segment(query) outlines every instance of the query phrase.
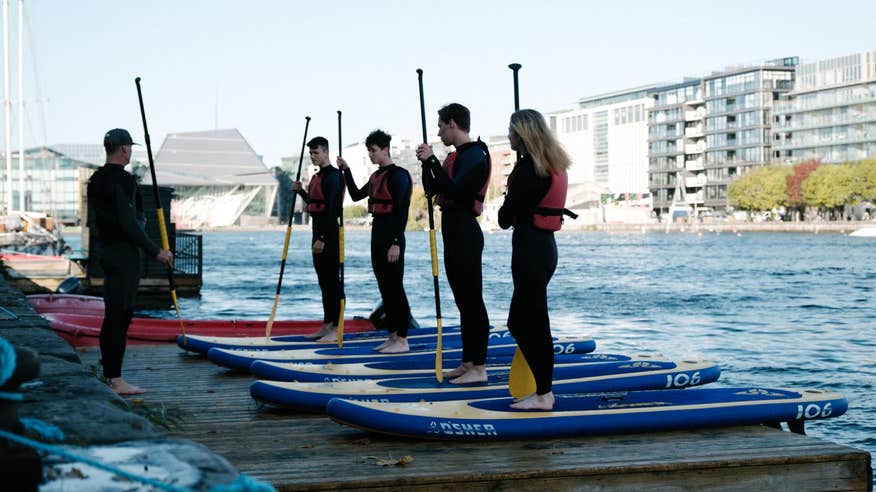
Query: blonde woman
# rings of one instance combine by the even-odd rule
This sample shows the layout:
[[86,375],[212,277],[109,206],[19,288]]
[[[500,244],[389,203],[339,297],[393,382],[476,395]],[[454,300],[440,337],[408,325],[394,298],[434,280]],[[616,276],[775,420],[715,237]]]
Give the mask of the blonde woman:
[[533,373],[536,382],[537,392],[513,403],[511,408],[527,410],[552,410],[555,399],[551,391],[554,356],[547,302],[547,286],[557,266],[557,250],[554,234],[561,227],[563,213],[570,214],[564,207],[567,189],[567,170],[571,160],[548,128],[542,115],[535,110],[522,109],[511,116],[508,136],[512,149],[517,151],[520,157],[508,179],[506,196],[499,213],[499,225],[504,229],[514,227],[512,239],[512,275],[514,287],[508,319],[508,326]]

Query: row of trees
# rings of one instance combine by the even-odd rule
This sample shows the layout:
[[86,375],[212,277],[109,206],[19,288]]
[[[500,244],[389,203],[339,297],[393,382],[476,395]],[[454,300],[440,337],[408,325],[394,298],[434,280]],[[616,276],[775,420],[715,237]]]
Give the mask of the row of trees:
[[807,209],[814,209],[831,217],[841,217],[847,206],[853,206],[866,201],[876,201],[876,158],[868,160],[838,164],[821,164],[817,161],[805,161],[792,166],[773,164],[758,168],[740,177],[728,187],[728,197],[731,205],[737,209],[749,211],[767,211],[784,208],[798,216],[805,214]]

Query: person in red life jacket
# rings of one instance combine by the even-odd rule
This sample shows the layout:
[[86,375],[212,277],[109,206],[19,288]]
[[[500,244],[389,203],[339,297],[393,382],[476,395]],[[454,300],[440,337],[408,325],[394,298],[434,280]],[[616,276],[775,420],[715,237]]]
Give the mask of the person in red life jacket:
[[365,140],[370,161],[380,166],[371,176],[367,184],[361,188],[357,187],[347,163],[339,156],[337,161],[344,174],[345,181],[351,197],[355,202],[368,197],[368,211],[373,215],[371,241],[371,260],[386,315],[386,324],[390,332],[387,340],[374,349],[382,353],[401,353],[410,351],[407,339],[410,315],[410,308],[403,284],[405,241],[405,233],[412,190],[412,180],[408,171],[393,164],[390,154],[391,135],[376,129]]
[[514,288],[508,318],[508,327],[533,373],[537,388],[535,393],[519,400],[510,406],[517,409],[548,410],[553,409],[552,379],[554,355],[547,301],[547,287],[556,268],[558,256],[554,233],[561,225],[567,189],[566,171],[571,163],[567,154],[556,140],[541,114],[535,110],[525,109],[514,113],[510,118],[509,139],[511,146],[520,156],[508,178],[506,195],[498,216],[500,228],[507,229],[513,225],[511,270]]
[[424,188],[427,194],[436,195],[436,203],[442,208],[441,225],[444,249],[445,270],[460,316],[463,351],[462,364],[458,367],[445,373],[451,383],[460,384],[487,381],[486,360],[489,332],[489,320],[483,298],[482,263],[484,236],[477,219],[482,211],[491,169],[488,147],[480,140],[472,141],[470,135],[470,112],[464,105],[453,103],[439,109],[438,134],[445,146],[453,145],[455,149],[441,165],[428,144],[418,145],[417,156],[422,162]]
[[317,332],[305,335],[320,342],[333,342],[337,340],[337,329],[340,313],[339,245],[339,222],[342,212],[345,189],[343,179],[339,170],[331,165],[328,150],[329,143],[326,138],[319,136],[310,140],[307,144],[311,162],[320,169],[311,179],[306,192],[302,189],[300,181],[293,184],[293,190],[301,195],[307,205],[306,207],[312,221],[312,248],[313,262],[321,292],[324,315],[322,328]]

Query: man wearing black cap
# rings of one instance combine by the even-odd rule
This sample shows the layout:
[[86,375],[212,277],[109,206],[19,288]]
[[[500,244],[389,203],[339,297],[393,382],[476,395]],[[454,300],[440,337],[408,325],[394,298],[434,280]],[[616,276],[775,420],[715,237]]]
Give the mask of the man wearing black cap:
[[92,175],[87,185],[88,222],[93,249],[104,272],[104,290],[105,312],[100,338],[101,358],[104,376],[113,391],[121,395],[143,394],[143,389],[125,382],[121,377],[121,368],[126,345],[126,334],[133,315],[133,308],[138,290],[141,264],[140,249],[169,267],[173,265],[173,254],[168,250],[160,249],[144,232],[146,219],[143,212],[142,199],[134,176],[123,169],[131,160],[133,141],[128,131],[121,129],[112,129],[105,134],[106,164]]

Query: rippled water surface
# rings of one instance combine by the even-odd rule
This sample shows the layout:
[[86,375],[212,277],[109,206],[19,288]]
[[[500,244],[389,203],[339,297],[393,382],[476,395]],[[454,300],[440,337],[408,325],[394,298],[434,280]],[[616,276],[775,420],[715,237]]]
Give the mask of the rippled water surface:
[[[833,234],[760,233],[742,234],[660,234],[558,233],[559,267],[549,287],[552,325],[556,335],[589,334],[596,339],[599,351],[614,353],[661,353],[672,358],[704,357],[718,362],[723,370],[718,385],[755,385],[829,390],[843,393],[850,401],[846,416],[808,424],[808,434],[876,452],[876,404],[872,395],[876,378],[876,294],[876,240]],[[204,234],[204,285],[200,299],[183,299],[181,309],[185,318],[267,318],[274,300],[284,232],[230,232]],[[277,318],[322,318],[319,293],[309,251],[310,230],[298,229],[293,234]],[[510,233],[487,234],[484,258],[485,297],[492,324],[505,324],[512,287],[510,275]],[[367,315],[379,297],[370,264],[368,231],[347,231],[346,286],[348,315]],[[408,233],[405,285],[415,318],[423,325],[434,325],[434,304],[427,233]],[[442,264],[441,295],[444,324],[459,322]]]

